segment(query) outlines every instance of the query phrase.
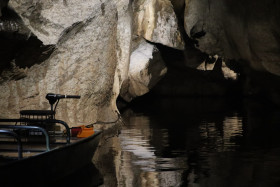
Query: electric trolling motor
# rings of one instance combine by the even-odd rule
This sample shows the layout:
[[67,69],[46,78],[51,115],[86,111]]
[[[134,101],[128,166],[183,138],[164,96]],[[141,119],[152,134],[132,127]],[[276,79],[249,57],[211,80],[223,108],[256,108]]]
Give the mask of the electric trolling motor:
[[[51,111],[52,111],[56,112],[55,111],[60,99],[69,98],[79,99],[82,97],[78,95],[65,95],[50,93],[49,92],[46,96],[46,98],[49,102],[49,103],[51,106]],[[55,103],[55,108],[53,108],[53,106]]]

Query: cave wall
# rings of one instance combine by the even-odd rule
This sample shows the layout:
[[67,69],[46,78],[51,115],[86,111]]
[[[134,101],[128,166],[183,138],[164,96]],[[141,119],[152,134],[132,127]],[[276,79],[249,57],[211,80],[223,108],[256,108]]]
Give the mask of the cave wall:
[[[7,33],[15,43],[5,52],[1,56],[6,57],[8,52],[12,54],[5,62],[1,68],[0,100],[1,112],[1,117],[18,117],[19,110],[28,109],[47,109],[49,106],[45,97],[46,93],[78,94],[82,96],[80,100],[65,100],[60,102],[58,109],[57,118],[61,118],[72,124],[82,124],[97,121],[111,121],[117,118],[116,99],[120,93],[125,98],[127,93],[130,100],[149,91],[166,72],[165,64],[155,55],[155,61],[153,55],[158,54],[155,43],[161,43],[176,48],[184,48],[184,42],[177,28],[177,19],[170,1],[141,1],[119,0],[86,1],[78,2],[73,0],[61,1],[53,0],[47,1],[11,0],[6,2],[1,9],[9,13],[0,18],[8,17],[11,21],[7,23],[5,27],[1,28],[0,36],[6,40]],[[131,58],[135,65],[143,61],[133,57],[135,53],[142,44],[150,47],[150,55],[146,56],[143,63],[148,65],[136,65],[134,69],[130,66]],[[28,31],[22,34],[24,37],[19,46],[17,37],[23,28]],[[134,86],[139,87],[144,81],[147,87],[143,89],[128,89]],[[11,12],[17,16],[18,21],[8,16]],[[141,75],[139,81],[133,82],[138,75]],[[29,51],[35,51],[39,48],[38,53],[33,54]],[[12,25],[16,26],[14,30],[9,29]],[[34,61],[29,59],[31,54]],[[1,25],[5,20],[1,18]],[[131,73],[133,69],[137,74]],[[161,67],[159,71],[155,67]],[[36,58],[44,56],[46,58]],[[162,65],[157,65],[158,61]],[[148,35],[144,33],[153,33]]]
[[240,1],[232,1],[218,0],[214,1],[202,0],[186,0],[185,7],[185,18],[184,23],[186,32],[189,37],[197,41],[197,47],[202,51],[212,55],[218,54],[228,59],[243,60],[247,62],[251,68],[260,71],[266,71],[280,76],[280,44],[279,35],[280,25],[279,21],[280,15],[280,2],[272,0],[264,1],[254,1],[250,0]]
[[[1,117],[18,117],[19,110],[26,109],[48,109],[48,104],[45,98],[46,93],[51,92],[66,94],[78,94],[83,97],[79,100],[65,100],[60,102],[57,116],[74,124],[79,124],[97,121],[111,121],[117,118],[116,100],[118,95],[128,102],[155,89],[158,94],[175,95],[226,95],[240,78],[240,74],[257,78],[244,80],[243,84],[245,92],[259,92],[262,87],[271,91],[277,90],[280,72],[279,63],[280,59],[279,52],[279,2],[271,0],[265,2],[261,1],[189,0],[86,0],[79,2],[72,0],[50,0],[46,1],[26,0],[8,0],[0,2],[0,47],[1,51],[0,82],[0,99]],[[252,89],[248,89],[251,85],[256,85]],[[278,98],[277,94],[272,96]]]
[[62,118],[68,122],[76,123],[88,123],[97,120],[102,120],[104,121],[116,118],[116,110],[115,102],[119,85],[119,80],[118,75],[120,75],[117,64],[128,64],[128,60],[117,54],[118,49],[128,53],[130,48],[122,48],[127,44],[118,42],[126,33],[122,32],[127,26],[121,26],[118,21],[118,9],[124,9],[129,5],[129,1],[110,1],[84,1],[80,4],[75,1],[17,1],[10,0],[8,5],[20,16],[25,24],[38,39],[42,41],[44,45],[55,44],[55,49],[52,53],[49,58],[40,64],[36,64],[26,69],[26,76],[18,80],[10,80],[1,84],[1,109],[7,109],[0,113],[3,116],[12,117],[16,116],[21,109],[31,109],[48,108],[48,104],[45,98],[46,93],[50,92],[66,94],[77,94],[83,97],[79,100],[75,100],[61,101],[58,110],[58,118]]
[[173,6],[169,0],[151,0],[140,0],[132,2],[132,35],[130,61],[127,76],[123,83],[120,91],[120,95],[126,102],[130,102],[132,100],[149,92],[161,79],[167,72],[167,68],[161,54],[157,46],[159,44],[166,46],[169,48],[174,49],[183,50],[185,45],[179,26],[178,20],[175,13]]
[[[280,84],[279,77],[280,59],[279,52],[280,48],[279,31],[280,25],[279,21],[280,13],[280,3],[274,0],[264,1],[257,0],[257,1],[248,0],[242,1],[230,1],[220,0],[212,1],[200,0],[196,1],[192,0],[185,0],[184,25],[185,30],[188,36],[195,44],[196,48],[205,53],[211,55],[218,55],[224,59],[227,65],[234,70],[239,69],[239,79],[241,79],[241,94],[247,96],[259,96],[260,99],[266,99],[280,105]],[[233,62],[229,65],[228,61]]]

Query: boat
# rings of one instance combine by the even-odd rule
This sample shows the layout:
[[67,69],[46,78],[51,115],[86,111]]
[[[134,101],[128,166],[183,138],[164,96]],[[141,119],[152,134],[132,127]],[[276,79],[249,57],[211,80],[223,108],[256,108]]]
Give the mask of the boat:
[[98,146],[101,135],[101,131],[94,131],[92,126],[90,125],[74,127],[70,128],[66,122],[55,118],[56,108],[60,99],[69,98],[79,99],[81,96],[73,95],[65,95],[49,93],[50,94],[45,95],[51,106],[51,110],[24,110],[20,111],[20,117],[16,119],[0,119],[0,184],[11,184],[15,183],[24,184],[49,184],[67,176],[76,171],[84,167],[92,162],[92,158]]

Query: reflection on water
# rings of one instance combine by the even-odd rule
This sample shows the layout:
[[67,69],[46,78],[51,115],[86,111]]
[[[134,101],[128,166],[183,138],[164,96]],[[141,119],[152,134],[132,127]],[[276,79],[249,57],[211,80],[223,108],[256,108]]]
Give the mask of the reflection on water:
[[[123,171],[130,171],[123,173],[125,180],[120,182],[126,186],[135,186],[136,181],[139,181],[138,186],[180,186],[181,177],[184,170],[187,169],[187,159],[185,156],[185,151],[179,150],[172,150],[171,156],[164,156],[163,151],[169,148],[169,138],[168,129],[152,129],[150,125],[151,123],[148,116],[143,115],[137,116],[129,115],[129,120],[123,128],[119,137],[123,154],[120,159],[126,163],[121,166]],[[134,175],[136,170],[139,175]]]
[[135,187],[139,186],[152,187],[157,186],[161,187],[170,186],[215,186],[280,186],[280,115],[279,111],[270,106],[253,102],[239,103],[216,99],[166,99],[143,104],[142,108],[127,109],[123,114],[125,125],[118,129],[117,133],[111,132],[104,142],[96,162],[97,167],[104,177],[104,186],[118,186]]

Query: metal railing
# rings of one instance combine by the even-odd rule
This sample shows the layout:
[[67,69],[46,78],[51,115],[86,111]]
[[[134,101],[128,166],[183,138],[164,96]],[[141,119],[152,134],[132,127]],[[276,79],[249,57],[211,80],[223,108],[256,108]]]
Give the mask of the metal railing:
[[21,140],[17,134],[15,132],[7,130],[0,130],[0,134],[3,134],[8,135],[13,137],[17,140],[18,146],[18,159],[22,159],[23,158],[22,149],[22,145]]
[[[34,119],[27,119],[23,118],[25,119],[0,119],[0,122],[6,122],[23,123],[44,123],[49,124],[58,123],[64,126],[66,130],[66,140],[67,144],[70,144],[70,137],[71,139],[70,129],[67,123],[61,120],[51,119],[38,120],[36,119],[32,120]],[[2,125],[0,123],[0,129]],[[20,125],[14,125],[17,126],[22,126]],[[25,124],[24,126],[26,126]]]
[[[8,125],[0,125],[0,128],[5,129],[11,129],[16,130],[14,129],[25,130],[38,130],[42,132],[45,136],[46,144],[46,150],[49,151],[50,151],[49,140],[49,136],[46,130],[40,127],[34,126],[24,126]],[[16,135],[18,136],[18,139],[20,139],[20,136]]]

